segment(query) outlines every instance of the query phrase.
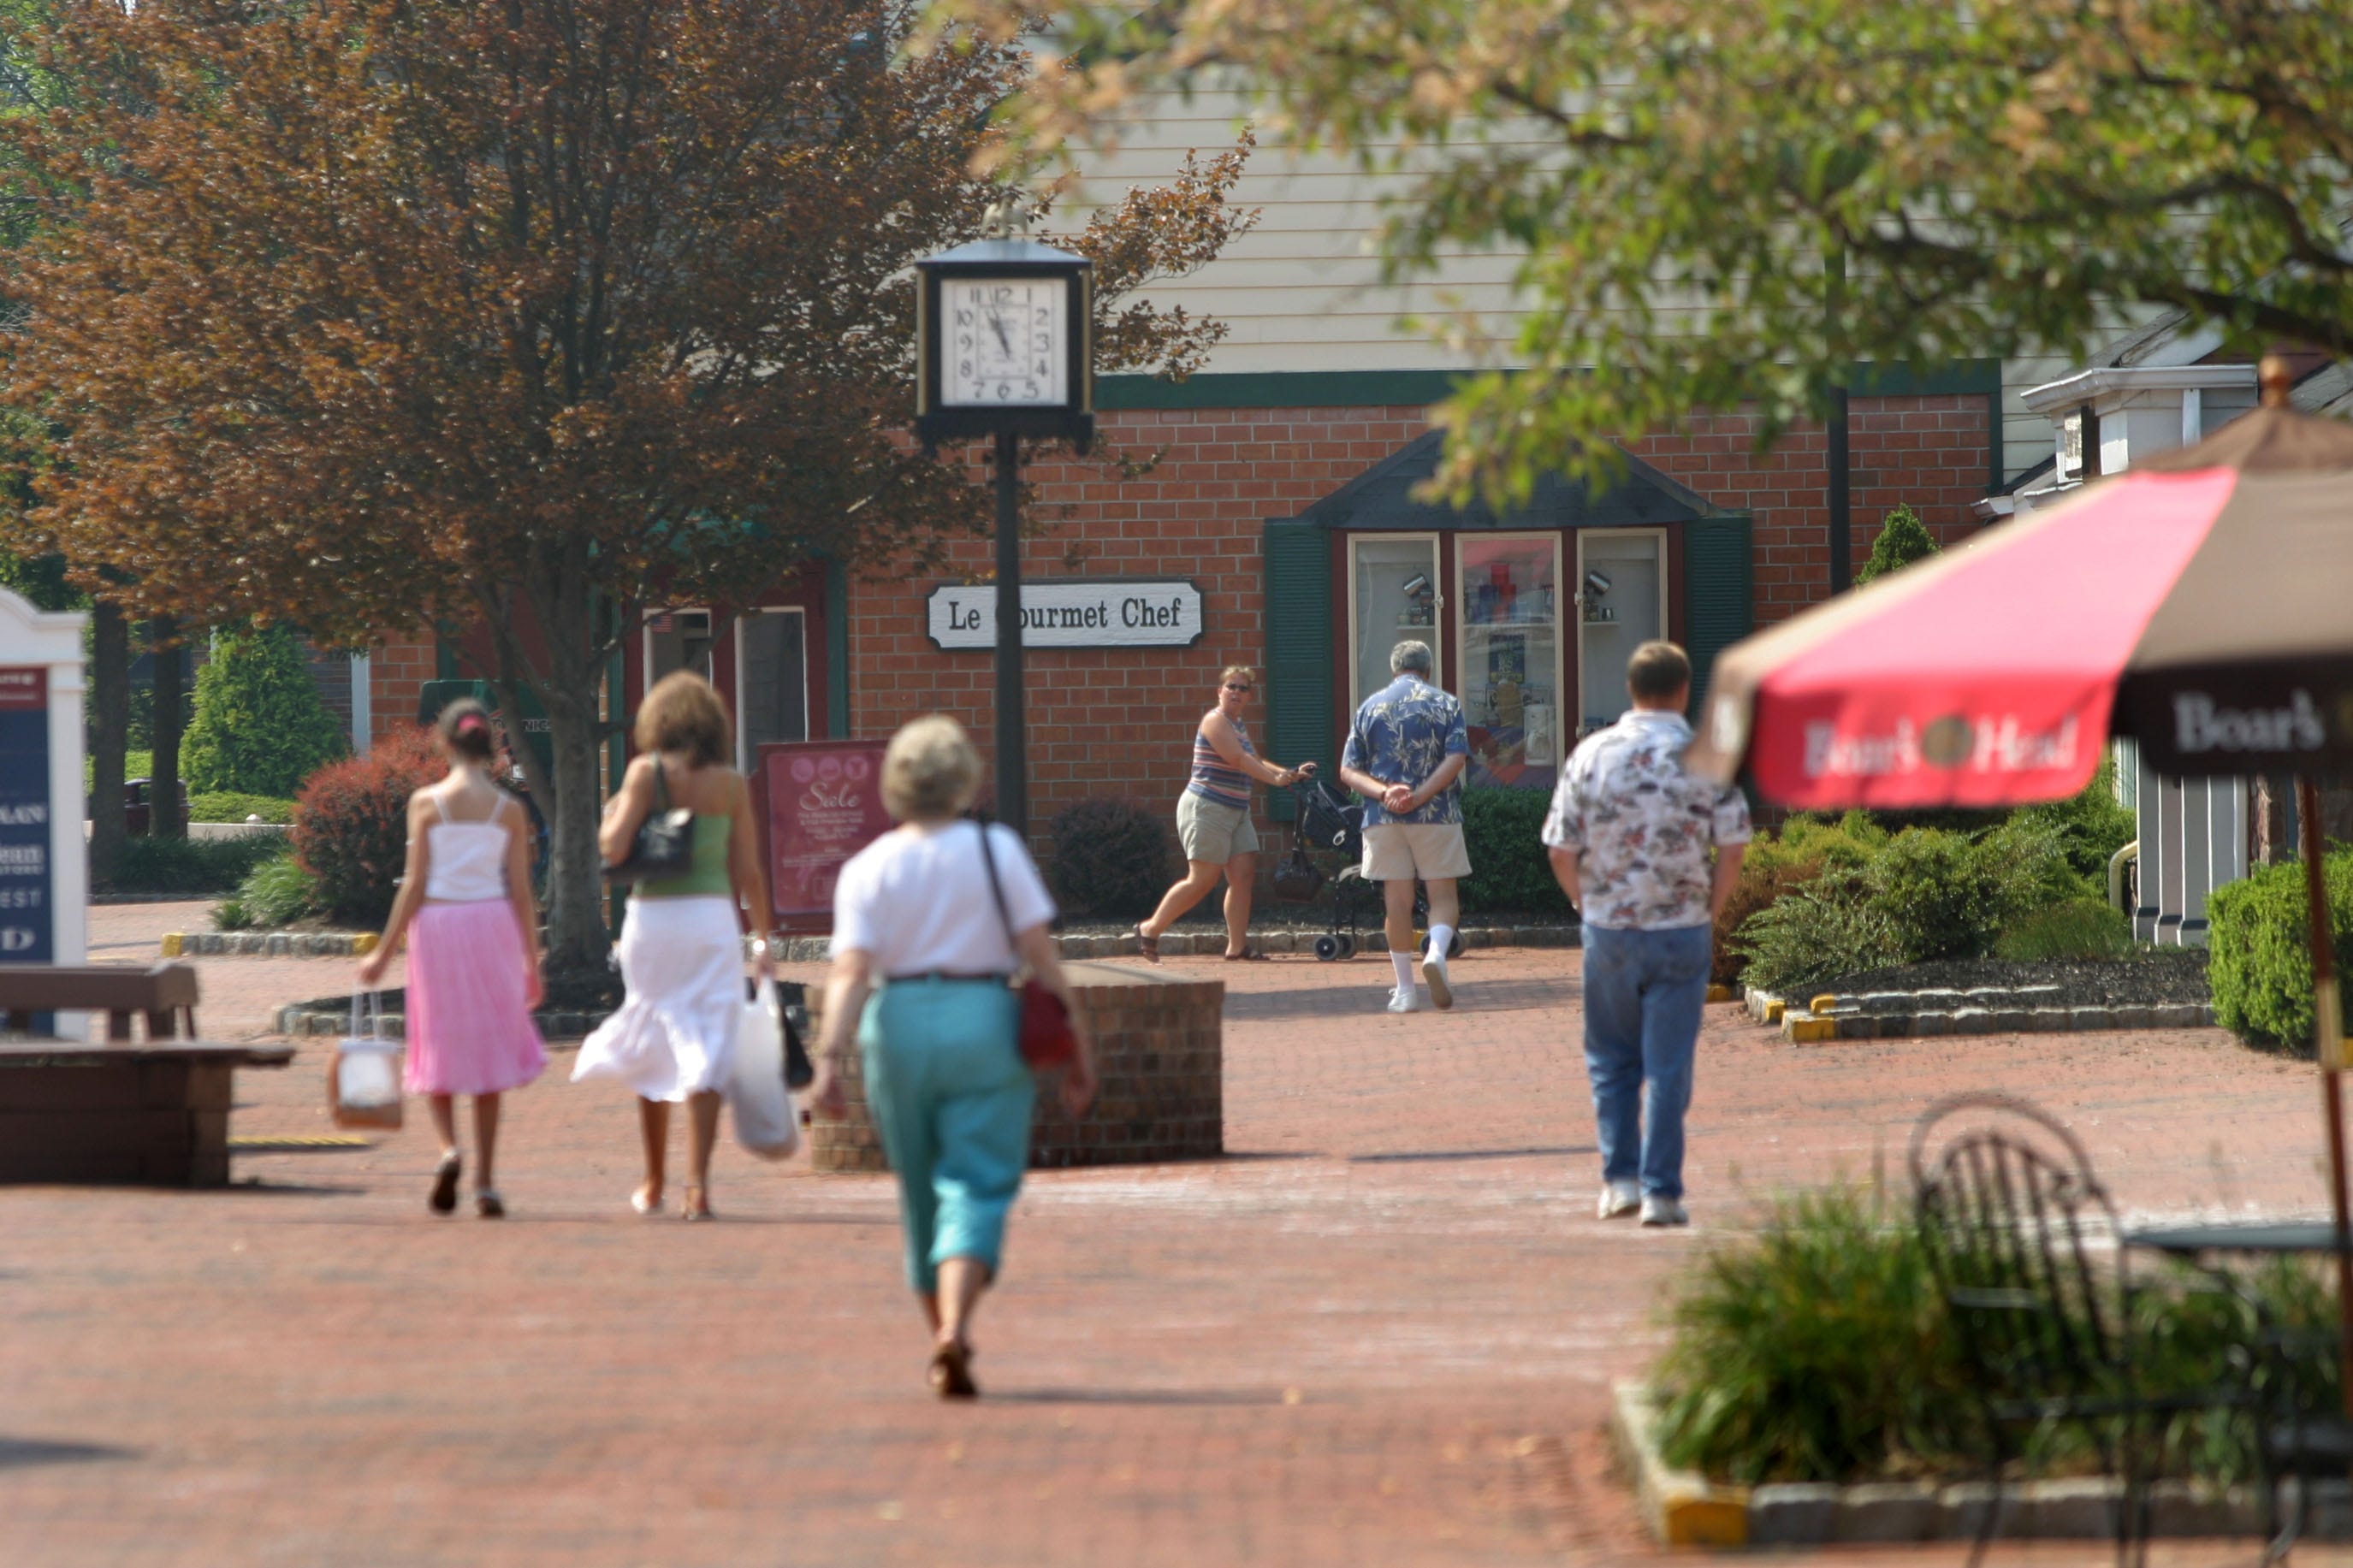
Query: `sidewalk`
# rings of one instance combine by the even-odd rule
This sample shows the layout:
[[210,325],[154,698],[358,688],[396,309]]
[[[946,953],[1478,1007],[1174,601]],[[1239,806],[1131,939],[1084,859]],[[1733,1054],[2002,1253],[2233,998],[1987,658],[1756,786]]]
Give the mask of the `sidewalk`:
[[[1493,952],[1458,962],[1455,1013],[1386,1016],[1386,963],[1171,962],[1229,983],[1227,1161],[1036,1177],[1014,1226],[1005,1281],[978,1322],[980,1405],[943,1407],[922,1389],[923,1331],[900,1283],[889,1186],[720,1154],[709,1227],[633,1217],[634,1117],[609,1086],[568,1084],[568,1055],[512,1103],[500,1178],[513,1216],[499,1225],[424,1212],[433,1147],[422,1120],[369,1148],[240,1155],[245,1188],[215,1194],[0,1187],[0,1565],[228,1565],[1241,1564],[1535,1564],[1651,1558],[1600,1440],[1607,1385],[1655,1353],[1661,1284],[1766,1194],[1838,1173],[1900,1181],[1904,1135],[1930,1096],[1967,1085],[2020,1088],[2073,1121],[2128,1210],[2319,1207],[2311,1069],[2245,1053],[2216,1031],[1788,1047],[1725,1007],[1711,1008],[1693,1121],[1691,1233],[1651,1232],[1591,1220],[1592,1136],[1577,1042],[1574,952]],[[202,960],[207,1034],[349,982],[342,960]],[[322,1133],[321,1046],[307,1042],[292,1070],[241,1078],[238,1135]],[[2105,1562],[2090,1545],[2000,1549],[2003,1562]],[[1959,1563],[1944,1548],[1835,1554],[1840,1562]],[[2220,1561],[2216,1543],[2159,1561]]]

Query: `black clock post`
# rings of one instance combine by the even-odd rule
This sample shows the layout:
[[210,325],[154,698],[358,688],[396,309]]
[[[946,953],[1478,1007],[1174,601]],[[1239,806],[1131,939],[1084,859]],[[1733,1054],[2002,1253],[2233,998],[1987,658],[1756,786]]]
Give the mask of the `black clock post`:
[[996,470],[996,804],[997,819],[1028,834],[1018,494],[1021,440],[1066,439],[1083,454],[1092,437],[1092,262],[1082,257],[1025,239],[1000,237],[969,243],[918,262],[916,433],[929,453],[942,442],[993,437]]

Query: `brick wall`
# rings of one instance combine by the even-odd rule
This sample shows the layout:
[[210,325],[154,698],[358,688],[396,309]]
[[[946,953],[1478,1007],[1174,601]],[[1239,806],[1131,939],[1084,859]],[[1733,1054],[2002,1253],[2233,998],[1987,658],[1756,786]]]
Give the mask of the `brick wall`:
[[[1078,799],[1108,793],[1172,806],[1186,780],[1190,737],[1223,664],[1263,662],[1262,522],[1296,514],[1429,430],[1421,406],[1134,412],[1103,418],[1103,445],[1131,455],[1164,454],[1149,474],[1125,481],[1099,463],[1041,463],[1029,469],[1049,530],[1025,547],[1024,576],[1171,576],[1195,579],[1204,591],[1205,637],[1192,649],[1029,649],[1026,656],[1032,826]],[[1736,415],[1694,419],[1684,430],[1636,442],[1634,453],[1720,505],[1754,513],[1757,625],[1778,620],[1827,593],[1822,432],[1797,431],[1764,458],[1755,454],[1756,420]],[[1965,534],[1988,474],[1988,405],[1984,396],[1853,398],[1850,414],[1854,563],[1863,562],[1884,510],[1908,500],[1941,542]],[[854,580],[849,595],[851,732],[881,737],[915,714],[940,710],[960,719],[987,754],[993,723],[993,657],[988,651],[941,651],[924,635],[924,601],[936,581],[894,565]],[[953,547],[953,570],[977,580],[991,574],[991,545],[977,538]]]
[[372,739],[378,740],[415,725],[423,685],[437,676],[436,644],[428,632],[385,639],[372,650],[370,728]]

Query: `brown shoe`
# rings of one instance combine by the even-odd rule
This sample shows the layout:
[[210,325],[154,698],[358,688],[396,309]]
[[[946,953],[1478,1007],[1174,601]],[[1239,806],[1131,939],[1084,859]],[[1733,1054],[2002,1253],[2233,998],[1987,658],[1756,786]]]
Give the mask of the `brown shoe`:
[[979,1391],[970,1373],[969,1363],[973,1353],[970,1347],[958,1341],[936,1346],[928,1366],[926,1380],[942,1400],[965,1400],[977,1398]]

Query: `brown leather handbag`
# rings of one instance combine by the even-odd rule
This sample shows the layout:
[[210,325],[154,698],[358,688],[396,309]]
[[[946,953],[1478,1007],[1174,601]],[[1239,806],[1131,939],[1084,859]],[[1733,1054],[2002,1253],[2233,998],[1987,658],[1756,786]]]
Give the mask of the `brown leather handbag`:
[[[1034,976],[1018,976],[1013,985],[1021,1000],[1018,1043],[1022,1058],[1033,1069],[1065,1066],[1076,1058],[1077,1042],[1069,1012],[1061,998],[1041,985]],[[977,824],[984,860],[996,905],[1010,947],[1015,945],[1015,935],[991,848],[988,824]]]

